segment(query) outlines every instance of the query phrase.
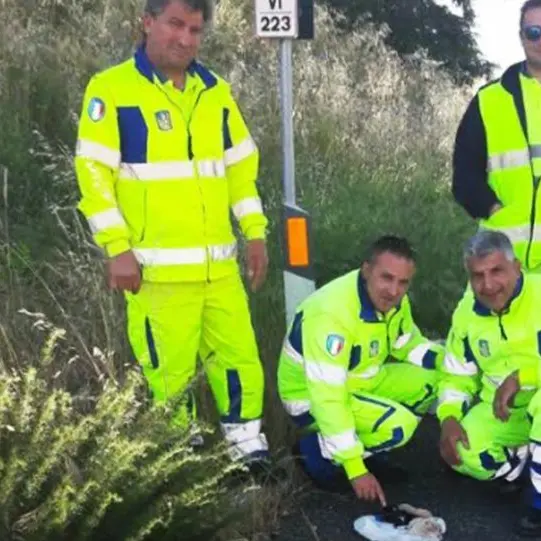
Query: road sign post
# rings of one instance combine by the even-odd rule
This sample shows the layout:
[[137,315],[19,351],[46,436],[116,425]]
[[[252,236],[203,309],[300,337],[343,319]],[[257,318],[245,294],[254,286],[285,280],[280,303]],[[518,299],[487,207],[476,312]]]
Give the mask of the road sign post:
[[293,63],[292,52],[293,40],[305,37],[310,39],[313,35],[313,0],[255,0],[256,22],[256,32],[259,37],[280,39],[280,91],[282,122],[284,208],[283,212],[284,264],[284,290],[286,310],[286,323],[290,322],[299,303],[315,290],[310,237],[310,222],[308,213],[296,205],[295,164],[293,115]]

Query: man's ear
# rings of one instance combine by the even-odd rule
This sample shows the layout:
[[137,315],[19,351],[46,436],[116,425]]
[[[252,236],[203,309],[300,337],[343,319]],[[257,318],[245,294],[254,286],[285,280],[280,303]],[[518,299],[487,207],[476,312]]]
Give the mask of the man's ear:
[[370,263],[365,261],[365,262],[362,263],[361,268],[361,273],[363,277],[364,278],[366,279],[370,269]]
[[515,258],[514,265],[516,272],[520,274],[522,270],[522,268],[520,260],[516,259]]

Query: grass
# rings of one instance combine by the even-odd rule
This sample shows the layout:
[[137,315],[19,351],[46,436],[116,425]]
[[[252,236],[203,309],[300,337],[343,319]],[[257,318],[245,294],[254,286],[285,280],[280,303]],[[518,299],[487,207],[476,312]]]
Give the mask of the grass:
[[[0,372],[5,390],[19,381],[18,392],[23,392],[29,378],[36,376],[36,420],[44,414],[52,397],[72,405],[74,426],[95,415],[99,400],[116,400],[105,384],[118,390],[133,388],[133,366],[125,336],[122,298],[105,290],[102,262],[75,207],[78,195],[72,164],[77,119],[84,86],[93,72],[127,57],[133,48],[140,5],[136,0],[0,0],[0,181],[3,207],[0,213],[0,294],[3,310],[0,328]],[[450,196],[450,158],[456,125],[472,89],[459,88],[427,61],[403,62],[384,45],[381,32],[365,25],[344,36],[324,9],[316,9],[316,40],[294,44],[296,173],[299,204],[312,214],[318,286],[359,265],[366,243],[383,233],[404,233],[416,246],[420,260],[412,292],[415,315],[421,327],[429,334],[441,337],[447,330],[452,310],[466,283],[460,261],[461,244],[474,228]],[[255,38],[251,0],[220,0],[216,21],[202,52],[203,60],[230,81],[262,154],[260,189],[270,221],[269,249],[271,262],[267,284],[250,302],[267,379],[265,418],[272,449],[280,456],[286,455],[292,432],[277,398],[275,383],[276,365],[285,329],[280,222],[282,197],[277,43]],[[243,520],[228,530],[229,539],[257,539],[276,526],[285,495],[270,492],[249,502]],[[202,380],[203,417],[213,419],[213,406]],[[40,492],[42,504],[33,499],[34,511],[52,498],[59,481]],[[16,482],[27,491],[36,475],[25,469]],[[135,423],[128,429],[146,442],[148,427]],[[90,478],[100,478],[89,462],[100,453],[94,448],[84,468]],[[28,439],[16,456],[31,456],[33,443]],[[1,437],[17,446],[10,431]],[[91,515],[84,511],[84,524],[91,524]],[[111,457],[103,457],[109,468],[114,464]]]

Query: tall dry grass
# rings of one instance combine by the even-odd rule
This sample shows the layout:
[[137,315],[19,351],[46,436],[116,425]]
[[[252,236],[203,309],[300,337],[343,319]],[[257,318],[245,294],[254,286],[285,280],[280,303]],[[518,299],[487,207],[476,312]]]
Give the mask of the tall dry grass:
[[[76,402],[81,397],[98,400],[106,381],[123,388],[133,365],[125,336],[122,298],[105,291],[101,258],[75,208],[78,195],[72,164],[77,119],[83,90],[91,74],[130,55],[137,37],[139,2],[133,0],[0,0],[0,177],[2,208],[0,215],[0,374],[23,379],[37,369],[45,384],[70,393]],[[445,334],[452,309],[463,290],[464,278],[459,258],[460,245],[474,227],[451,200],[449,184],[451,150],[458,119],[472,90],[458,87],[428,62],[418,58],[405,63],[384,45],[380,30],[365,25],[344,36],[325,9],[316,9],[316,40],[294,44],[296,172],[299,203],[312,214],[318,285],[358,265],[365,245],[382,232],[407,234],[419,252],[418,272],[412,293],[418,323],[431,335]],[[262,161],[259,185],[270,222],[269,248],[272,263],[266,288],[251,299],[254,321],[267,376],[266,427],[275,453],[286,454],[291,430],[276,397],[275,371],[284,329],[280,234],[281,201],[281,149],[277,43],[255,38],[251,0],[220,0],[215,23],[205,43],[201,58],[231,82],[261,151]],[[249,524],[238,528],[237,537],[255,535],[277,520],[279,499],[271,494],[251,508]],[[53,360],[44,367],[42,345],[54,328],[66,330],[57,340]],[[203,416],[212,419],[212,403],[203,391]],[[31,483],[31,475],[20,482]]]

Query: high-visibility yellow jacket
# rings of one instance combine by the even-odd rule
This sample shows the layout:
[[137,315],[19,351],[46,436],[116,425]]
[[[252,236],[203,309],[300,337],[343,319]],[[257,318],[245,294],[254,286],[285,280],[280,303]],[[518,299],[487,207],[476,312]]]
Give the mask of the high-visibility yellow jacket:
[[364,448],[356,433],[355,424],[348,397],[357,392],[372,392],[386,375],[382,367],[389,356],[428,369],[437,370],[441,365],[445,348],[424,338],[413,319],[409,299],[406,295],[399,305],[384,315],[377,311],[368,294],[361,272],[357,269],[330,282],[307,298],[299,307],[285,339],[278,370],[278,388],[281,399],[290,416],[300,416],[310,412],[321,433],[324,446],[335,461],[344,467],[350,479],[367,472],[362,458]]
[[264,238],[267,223],[256,187],[259,154],[227,83],[195,60],[189,68],[185,90],[178,90],[155,69],[141,46],[130,60],[95,75],[87,85],[80,121],[75,163],[77,176],[82,195],[79,208],[87,218],[96,242],[111,257],[132,249],[142,266],[144,281],[189,281],[212,280],[237,272],[236,243],[231,221],[231,211],[239,221],[242,232],[248,240]]
[[[526,270],[541,270],[541,197],[540,193],[541,165],[541,85],[536,79],[529,76],[523,62],[512,66],[498,79],[481,88],[470,104],[462,119],[457,133],[454,157],[453,192],[457,200],[474,218],[479,218],[481,227],[502,230],[513,243],[516,255]],[[496,203],[500,203],[503,208],[489,217],[490,208]]]
[[441,421],[451,416],[461,420],[476,394],[483,401],[491,404],[497,389],[510,374],[518,372],[521,388],[514,400],[514,407],[526,407],[539,384],[538,378],[541,361],[541,315],[539,308],[541,301],[541,275],[529,274],[520,278],[508,308],[499,314],[493,313],[474,297],[472,290],[468,289],[454,312],[452,326],[447,340],[445,357],[442,369],[443,374],[439,384],[439,402],[437,414]]

